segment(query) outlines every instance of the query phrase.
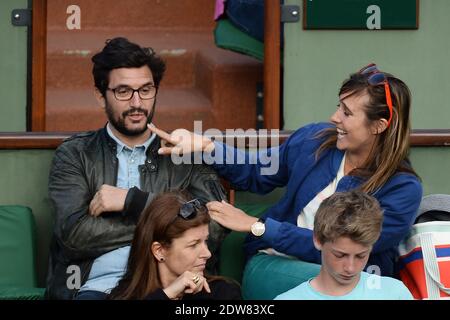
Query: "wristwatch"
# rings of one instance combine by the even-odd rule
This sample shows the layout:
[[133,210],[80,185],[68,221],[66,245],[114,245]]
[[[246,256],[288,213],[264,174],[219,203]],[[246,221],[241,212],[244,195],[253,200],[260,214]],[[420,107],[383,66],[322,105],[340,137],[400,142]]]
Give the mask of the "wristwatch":
[[265,231],[265,226],[264,221],[262,221],[261,219],[252,224],[251,228],[251,232],[254,236],[259,237],[263,235]]

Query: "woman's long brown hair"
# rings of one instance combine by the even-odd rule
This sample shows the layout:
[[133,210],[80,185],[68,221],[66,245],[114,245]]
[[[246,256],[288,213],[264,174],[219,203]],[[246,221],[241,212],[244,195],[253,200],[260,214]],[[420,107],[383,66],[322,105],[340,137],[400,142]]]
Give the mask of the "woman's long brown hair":
[[172,191],[156,196],[146,209],[142,213],[136,228],[130,251],[126,273],[116,288],[114,288],[109,296],[110,299],[142,299],[159,288],[162,288],[158,271],[158,263],[151,250],[152,243],[156,241],[169,248],[174,238],[181,237],[186,230],[210,223],[210,218],[205,208],[198,209],[195,217],[187,220],[177,216],[183,204],[192,199],[187,193],[179,191]]
[[[368,157],[362,167],[354,170],[349,174],[360,176],[366,179],[360,188],[361,190],[369,193],[373,193],[382,186],[397,172],[407,172],[418,176],[413,169],[408,158],[409,149],[410,123],[409,117],[411,104],[411,94],[409,89],[405,83],[399,79],[389,74],[385,73],[390,87],[393,106],[393,116],[390,126],[382,133],[378,135]],[[368,84],[366,75],[356,73],[351,75],[349,79],[345,80],[339,92],[339,97],[343,94],[356,95],[366,92],[370,97],[368,105],[364,108],[369,126],[372,122],[382,118],[389,119],[389,110],[386,101],[384,86],[380,85],[373,86]],[[336,147],[337,137],[336,128],[328,128],[319,133],[316,138],[325,138],[325,140],[316,152],[316,159],[327,149]]]

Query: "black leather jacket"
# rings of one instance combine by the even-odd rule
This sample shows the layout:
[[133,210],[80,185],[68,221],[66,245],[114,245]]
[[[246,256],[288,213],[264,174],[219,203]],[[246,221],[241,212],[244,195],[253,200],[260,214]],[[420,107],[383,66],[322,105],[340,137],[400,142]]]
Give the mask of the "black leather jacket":
[[[128,191],[123,212],[104,213],[97,217],[91,216],[88,212],[90,201],[103,184],[116,185],[118,166],[116,155],[116,142],[108,135],[105,127],[99,130],[80,134],[71,137],[58,147],[55,153],[49,177],[49,196],[55,210],[55,222],[47,279],[46,298],[71,299],[87,279],[93,260],[104,253],[130,244],[133,236],[136,222],[142,210],[156,194],[172,189],[183,189],[205,202],[226,199],[225,192],[216,173],[210,167],[203,165],[173,164],[169,156],[161,156],[156,153],[161,143],[158,136],[147,149],[146,164],[139,166],[142,190],[135,187]],[[210,226],[210,249],[213,255],[207,267],[209,272],[215,273],[218,266],[217,262],[219,246],[228,231],[213,221]]]

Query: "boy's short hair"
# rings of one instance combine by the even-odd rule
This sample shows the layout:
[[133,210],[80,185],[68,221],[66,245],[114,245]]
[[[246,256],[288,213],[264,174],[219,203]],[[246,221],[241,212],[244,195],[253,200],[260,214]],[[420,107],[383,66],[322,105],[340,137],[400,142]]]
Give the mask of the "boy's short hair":
[[381,231],[383,216],[382,211],[378,202],[375,198],[361,191],[356,190],[347,192],[337,192],[322,202],[316,214],[314,222],[314,234],[317,240],[322,244],[335,241],[338,237],[347,237],[360,244],[366,246],[372,246],[378,239]]

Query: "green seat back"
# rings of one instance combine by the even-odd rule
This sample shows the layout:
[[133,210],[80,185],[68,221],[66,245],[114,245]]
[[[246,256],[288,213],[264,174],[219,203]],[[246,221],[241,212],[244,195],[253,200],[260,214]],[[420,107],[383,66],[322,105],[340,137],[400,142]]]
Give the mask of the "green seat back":
[[217,21],[216,27],[214,31],[215,43],[218,47],[229,50],[245,54],[253,57],[261,61],[263,60],[264,54],[264,46],[263,42],[259,41],[243,32],[236,27],[227,19],[222,19]]
[[35,255],[35,244],[34,240],[35,234],[35,224],[31,209],[27,207],[18,206],[0,206],[0,287],[36,287],[37,283]]
[[[233,279],[241,283],[245,261],[245,257],[243,249],[244,241],[247,233],[232,231],[224,240],[221,247],[220,254],[220,275]],[[268,204],[243,204],[236,206],[251,216],[260,217],[270,205]]]

